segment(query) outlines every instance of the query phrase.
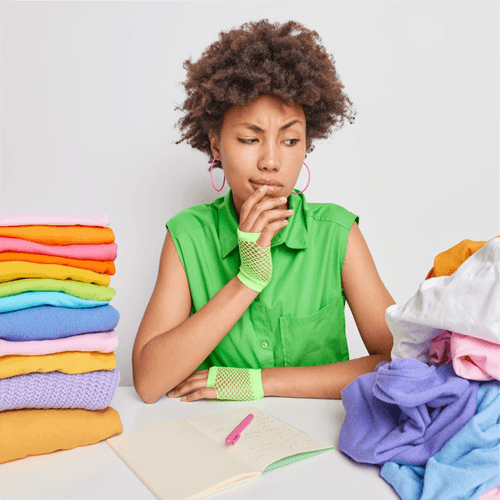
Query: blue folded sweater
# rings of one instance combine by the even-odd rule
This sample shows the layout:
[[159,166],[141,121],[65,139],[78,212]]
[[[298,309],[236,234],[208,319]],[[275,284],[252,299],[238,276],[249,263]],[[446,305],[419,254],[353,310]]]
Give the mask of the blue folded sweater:
[[84,333],[100,332],[113,330],[119,322],[119,313],[113,306],[109,305],[87,308],[58,307],[47,305],[0,313],[0,339],[12,341],[48,340],[67,337]]

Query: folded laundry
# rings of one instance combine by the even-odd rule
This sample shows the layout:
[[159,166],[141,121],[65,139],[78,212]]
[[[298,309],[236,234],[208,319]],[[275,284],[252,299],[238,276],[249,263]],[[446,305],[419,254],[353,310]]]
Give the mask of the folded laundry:
[[40,263],[47,264],[59,264],[77,268],[86,269],[103,274],[114,275],[116,271],[114,263],[110,261],[101,261],[77,259],[63,257],[48,255],[36,254],[21,252],[0,252],[0,261],[19,261]]
[[400,497],[406,500],[450,500],[488,498],[493,498],[499,481],[500,402],[498,381],[483,382],[478,390],[476,412],[469,422],[444,445],[441,450],[429,459],[425,467],[413,465],[401,465],[392,461],[385,463],[379,473],[396,491]]
[[113,371],[103,370],[77,374],[67,374],[58,372],[42,373],[32,373],[0,379],[0,411],[15,409],[32,408],[81,408],[91,410],[100,410],[108,406],[113,397],[119,382],[119,371],[116,367]]
[[115,239],[114,233],[111,228],[76,226],[54,226],[33,225],[29,226],[22,226],[0,227],[0,236],[15,238],[19,238],[38,243],[49,245],[86,244],[94,244],[113,243]]
[[0,464],[27,457],[45,454],[60,450],[67,450],[97,443],[123,432],[123,426],[118,412],[113,407],[108,407],[102,410],[70,409],[28,409],[12,410],[0,412]]
[[421,283],[417,292],[406,304],[389,306],[385,312],[386,322],[393,334],[394,344],[391,354],[392,359],[399,358],[414,358],[427,363],[430,361],[431,340],[447,330],[484,339],[491,342],[500,343],[500,287],[497,279],[500,274],[500,238],[493,238],[471,256],[450,276],[432,278]]
[[3,379],[31,373],[43,373],[58,372],[70,374],[86,373],[94,371],[105,370],[113,371],[116,367],[116,357],[114,353],[83,352],[77,351],[75,352],[69,352],[55,353],[43,355],[12,355],[2,357],[0,363],[0,379]]
[[48,306],[44,305],[0,314],[0,339],[15,341],[48,340],[76,335],[83,333],[100,332],[113,330],[117,326],[119,319],[119,313],[113,306],[109,305],[92,308],[72,308]]
[[110,301],[116,293],[116,290],[110,287],[102,285],[98,285],[71,280],[53,279],[49,278],[31,279],[20,279],[4,283],[0,283],[0,297],[6,297],[26,292],[47,291],[63,292],[67,294],[87,300]]
[[[58,352],[79,351],[87,352],[87,351],[107,353],[115,350],[118,344],[118,337],[115,331],[112,330],[107,332],[103,332],[83,334],[58,339],[34,341],[19,341],[15,342],[0,339],[0,356],[15,355],[29,356],[50,354]],[[2,361],[0,359],[0,368]]]
[[106,286],[110,285],[110,275],[97,273],[93,271],[55,264],[43,264],[19,261],[10,261],[8,262],[0,262],[0,282],[5,282],[25,278],[48,278],[64,280],[68,279],[83,282]]
[[429,279],[434,277],[449,276],[455,272],[461,264],[488,242],[486,241],[475,241],[466,239],[453,247],[437,255],[434,260],[434,267],[430,270],[425,279]]
[[446,331],[431,339],[430,358],[430,364],[438,364],[451,363],[451,340],[452,332]]
[[88,214],[84,214],[20,214],[4,215],[0,216],[0,226],[14,226],[37,225],[73,226],[74,225],[109,227],[110,220],[108,214]]
[[0,252],[7,252],[7,251],[59,256],[64,257],[78,259],[85,259],[103,261],[114,261],[117,256],[117,243],[99,244],[90,244],[46,245],[29,241],[23,239],[10,237],[0,237]]
[[357,378],[341,391],[341,395],[346,414],[339,436],[338,448],[358,462],[380,464],[389,461],[418,465],[424,465],[430,457],[437,453],[449,439],[459,431],[471,418],[475,413],[479,383],[461,378],[455,374],[451,365],[429,366],[415,359],[396,359],[390,362],[383,361],[379,363],[373,372],[365,374]]
[[0,313],[18,310],[44,305],[48,305],[64,307],[81,308],[94,307],[108,305],[110,301],[99,301],[83,299],[61,292],[39,291],[37,292],[28,292],[0,298]]

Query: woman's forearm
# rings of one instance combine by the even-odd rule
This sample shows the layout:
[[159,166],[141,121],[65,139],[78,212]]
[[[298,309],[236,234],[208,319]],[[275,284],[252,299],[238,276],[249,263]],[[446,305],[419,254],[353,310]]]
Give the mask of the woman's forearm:
[[391,361],[390,355],[374,354],[355,359],[324,365],[301,367],[277,367],[262,369],[261,374],[265,396],[292,397],[327,399],[341,399],[341,391],[358,376],[371,372],[380,361]]

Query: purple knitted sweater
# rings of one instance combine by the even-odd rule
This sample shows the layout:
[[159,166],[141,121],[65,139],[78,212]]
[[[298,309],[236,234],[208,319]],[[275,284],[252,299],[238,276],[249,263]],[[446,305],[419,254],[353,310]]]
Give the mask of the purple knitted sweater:
[[112,400],[119,382],[120,372],[116,367],[114,370],[101,370],[78,374],[68,374],[56,371],[45,373],[37,372],[10,377],[0,380],[0,411],[15,409],[34,408],[79,408],[91,410],[101,410],[106,408]]

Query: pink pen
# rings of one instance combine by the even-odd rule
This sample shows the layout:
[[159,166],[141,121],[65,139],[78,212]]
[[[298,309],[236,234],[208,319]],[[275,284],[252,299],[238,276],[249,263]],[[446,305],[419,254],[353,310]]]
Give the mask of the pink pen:
[[241,433],[250,423],[253,420],[254,416],[253,414],[249,414],[230,434],[226,437],[225,441],[226,445],[230,445],[234,444],[238,441],[241,436]]

